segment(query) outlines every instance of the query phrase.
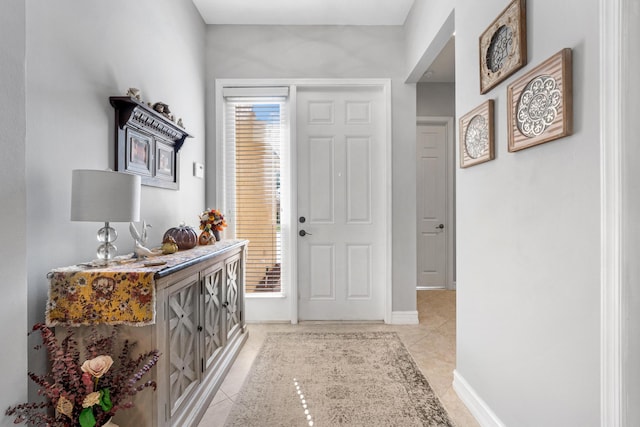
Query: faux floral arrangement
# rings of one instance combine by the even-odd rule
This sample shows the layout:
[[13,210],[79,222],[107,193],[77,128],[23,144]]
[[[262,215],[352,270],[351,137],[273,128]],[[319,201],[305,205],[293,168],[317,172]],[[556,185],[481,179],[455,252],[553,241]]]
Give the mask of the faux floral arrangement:
[[[81,354],[78,344],[71,330],[59,343],[53,331],[43,324],[38,323],[33,328],[33,332],[39,331],[42,338],[42,345],[35,346],[36,350],[45,347],[48,351],[51,371],[44,375],[39,375],[29,371],[29,377],[40,386],[38,393],[47,398],[47,401],[20,404],[7,409],[6,415],[15,417],[14,423],[26,423],[37,426],[80,427],[104,426],[118,410],[132,408],[132,397],[138,392],[149,387],[156,388],[156,383],[152,381],[141,382],[142,377],[156,364],[159,358],[159,351],[153,350],[132,358],[131,353],[134,344],[125,339],[118,352],[116,345],[118,327],[112,327],[110,335],[100,335],[95,327],[90,329],[87,336],[83,339],[85,360],[81,363]],[[117,352],[117,356],[115,362],[111,356]],[[47,411],[48,408],[55,408],[55,412]]]
[[227,225],[223,215],[219,210],[213,209],[207,209],[199,216],[200,222],[200,230],[207,232],[216,231],[222,231]]

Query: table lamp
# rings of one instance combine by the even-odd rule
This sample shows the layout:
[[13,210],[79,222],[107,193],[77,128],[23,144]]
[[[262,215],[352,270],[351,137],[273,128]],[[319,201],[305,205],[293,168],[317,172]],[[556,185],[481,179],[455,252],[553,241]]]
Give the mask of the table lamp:
[[117,238],[117,231],[108,224],[112,222],[124,222],[139,221],[141,182],[140,176],[106,170],[72,170],[71,221],[83,221],[104,222],[105,226],[98,230],[97,238],[100,243],[97,252],[97,257],[106,263],[114,257],[117,249],[113,243]]

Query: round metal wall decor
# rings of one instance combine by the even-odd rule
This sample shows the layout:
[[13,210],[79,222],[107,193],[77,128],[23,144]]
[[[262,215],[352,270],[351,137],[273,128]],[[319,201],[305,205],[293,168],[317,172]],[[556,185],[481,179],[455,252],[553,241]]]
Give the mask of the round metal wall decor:
[[465,150],[468,156],[473,159],[478,159],[489,149],[488,125],[487,120],[481,115],[475,115],[469,122],[465,136]]
[[494,104],[494,100],[488,100],[483,103],[459,119],[459,144],[460,166],[464,168],[488,161],[494,159],[494,129],[493,124]]
[[513,0],[482,34],[479,41],[480,63],[480,92],[484,94],[497,85],[527,63],[526,22],[526,9],[525,0]]
[[541,135],[553,122],[556,118],[558,114],[558,110],[562,97],[556,81],[552,76],[537,76],[526,85],[519,98],[516,108],[516,118],[518,130],[524,135],[530,138]]
[[570,135],[573,133],[572,49],[564,48],[510,84],[507,89],[508,135],[508,151],[514,152]]
[[501,25],[492,36],[486,55],[487,67],[491,72],[496,73],[504,67],[513,51],[514,35],[513,30],[509,25]]

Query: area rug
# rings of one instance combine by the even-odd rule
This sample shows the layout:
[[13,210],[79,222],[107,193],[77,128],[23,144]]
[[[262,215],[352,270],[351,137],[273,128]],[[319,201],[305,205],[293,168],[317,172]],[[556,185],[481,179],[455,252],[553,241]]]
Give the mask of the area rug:
[[225,427],[264,427],[386,426],[454,426],[432,389],[395,332],[319,333],[315,332],[268,333],[248,377],[227,419]]

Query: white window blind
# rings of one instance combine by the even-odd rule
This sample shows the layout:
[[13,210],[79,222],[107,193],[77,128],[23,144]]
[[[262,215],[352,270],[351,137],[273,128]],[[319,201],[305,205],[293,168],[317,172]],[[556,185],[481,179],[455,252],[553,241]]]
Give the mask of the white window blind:
[[225,208],[229,225],[236,238],[250,240],[247,254],[245,290],[247,294],[282,292],[281,279],[282,255],[281,212],[281,155],[286,133],[287,111],[286,99],[282,97],[266,97],[226,96],[225,101],[225,127],[224,168]]

